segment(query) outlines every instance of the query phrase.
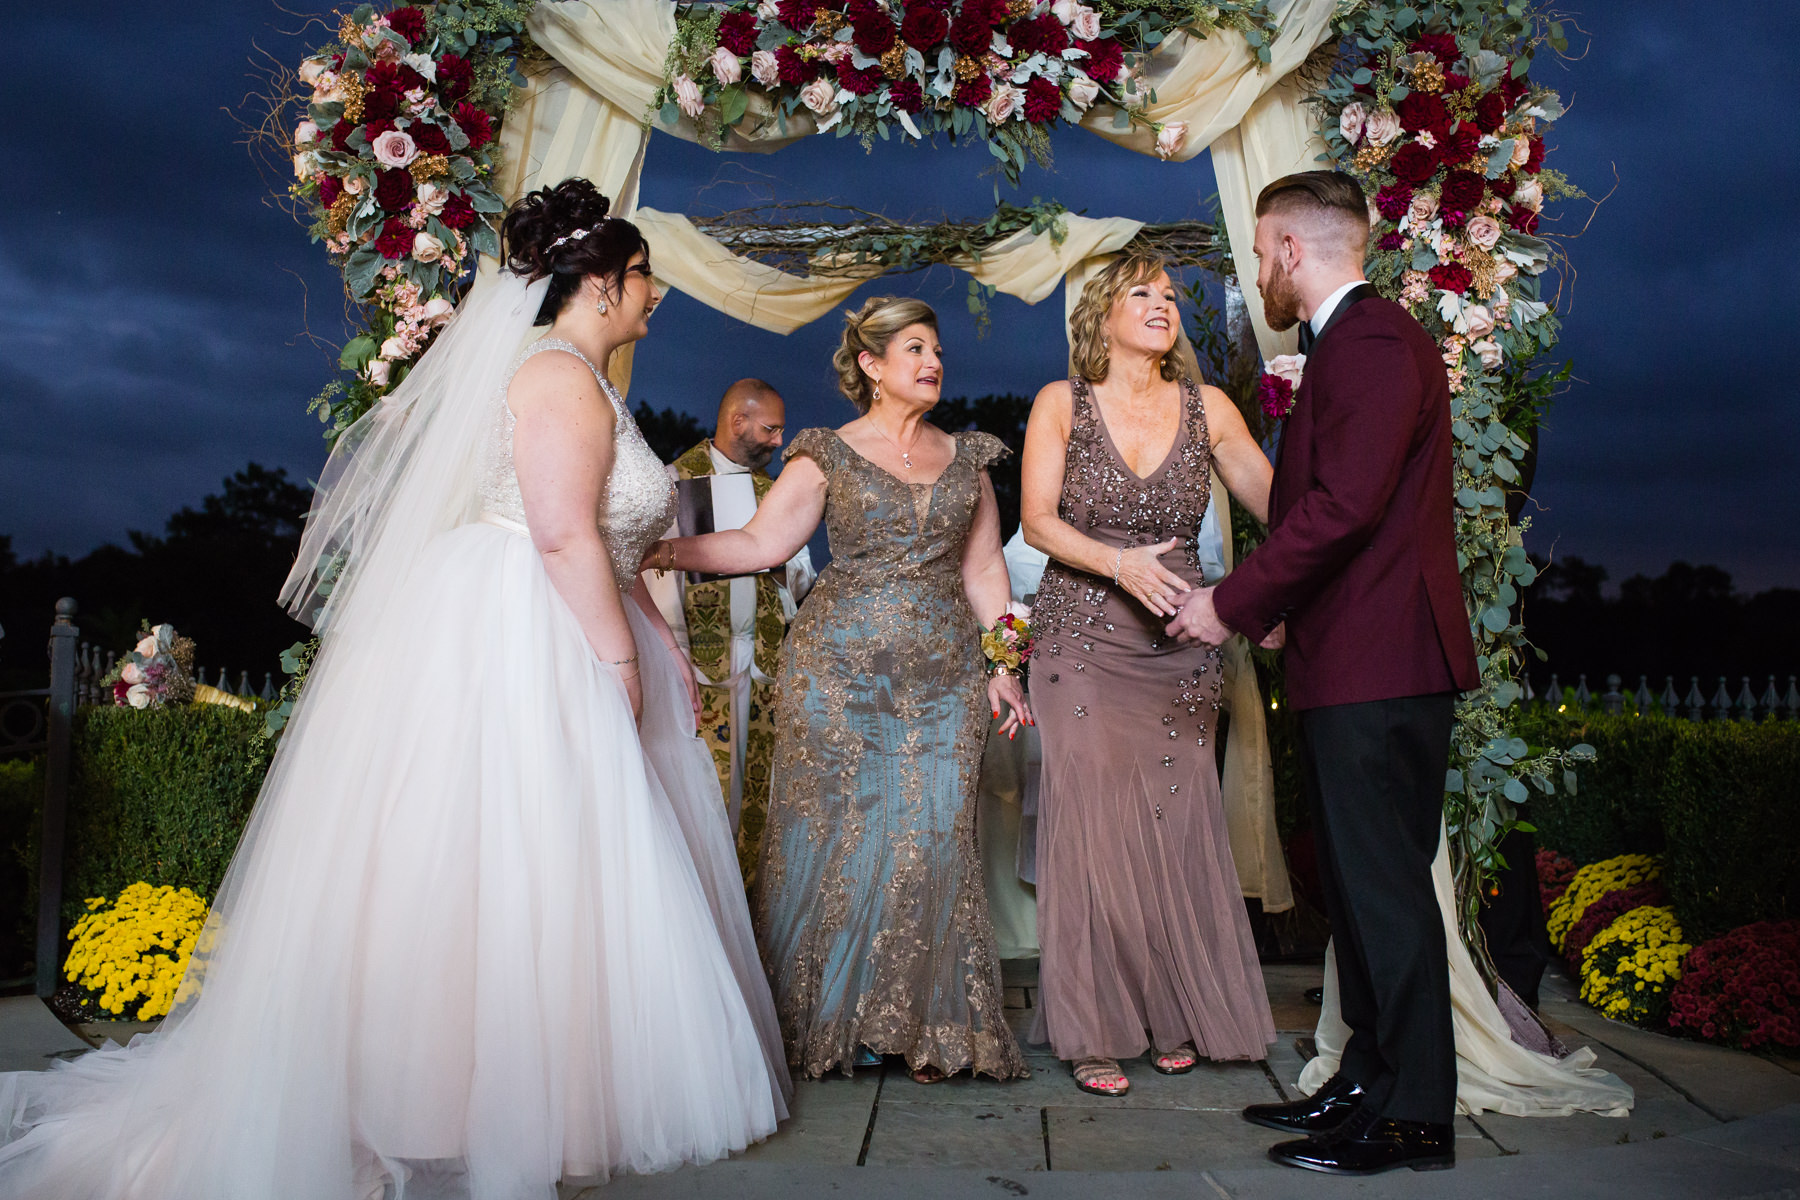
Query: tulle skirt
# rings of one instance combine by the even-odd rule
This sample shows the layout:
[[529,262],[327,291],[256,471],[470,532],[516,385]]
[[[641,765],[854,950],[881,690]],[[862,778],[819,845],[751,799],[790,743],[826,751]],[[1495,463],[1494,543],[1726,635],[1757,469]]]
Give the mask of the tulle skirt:
[[646,710],[639,731],[618,673],[597,660],[525,536],[481,523],[440,535],[398,596],[327,638],[188,972],[199,991],[179,1003],[160,1031],[41,1072],[0,1076],[0,1196],[78,1200],[323,1200],[551,1197],[558,1178],[580,1183],[715,1159],[768,1135],[785,1115],[789,1081],[716,779],[673,666],[634,604],[626,602],[639,647]]

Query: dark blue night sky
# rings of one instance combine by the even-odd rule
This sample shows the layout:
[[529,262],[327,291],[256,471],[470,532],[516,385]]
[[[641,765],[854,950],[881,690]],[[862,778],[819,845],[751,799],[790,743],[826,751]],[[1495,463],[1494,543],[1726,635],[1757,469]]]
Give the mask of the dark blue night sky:
[[[82,552],[161,522],[252,459],[310,476],[325,450],[305,403],[331,375],[342,325],[340,288],[320,249],[267,196],[284,179],[263,179],[241,140],[262,51],[293,63],[320,32],[264,0],[203,4],[40,7],[13,16],[0,145],[8,176],[0,193],[0,524],[20,555]],[[1571,111],[1555,130],[1551,162],[1606,204],[1563,203],[1551,230],[1572,235],[1564,344],[1581,380],[1559,399],[1547,423],[1530,544],[1607,565],[1614,580],[1683,559],[1726,567],[1743,591],[1800,584],[1800,416],[1784,353],[1800,316],[1792,265],[1800,261],[1792,63],[1800,52],[1800,5],[1766,5],[1752,27],[1695,26],[1694,5],[1648,0],[1576,13],[1592,44],[1581,61],[1543,65],[1533,73],[1560,88]],[[995,195],[986,149],[930,149],[818,139],[770,156],[722,156],[662,135],[650,147],[643,203],[698,214],[762,199],[836,199],[907,219],[986,216]],[[631,398],[709,416],[723,385],[746,373],[769,377],[788,395],[790,429],[847,419],[828,374],[836,322],[824,321],[786,338],[750,329],[679,296],[661,309],[638,358]],[[944,316],[950,395],[1032,391],[1063,369],[1060,296],[1034,309],[1000,296],[984,341],[964,312],[965,276],[942,270],[888,282],[937,303]],[[1010,199],[1054,198],[1096,217],[1191,218],[1214,188],[1209,164],[1164,165],[1074,131],[1058,137],[1054,171],[1029,170]]]

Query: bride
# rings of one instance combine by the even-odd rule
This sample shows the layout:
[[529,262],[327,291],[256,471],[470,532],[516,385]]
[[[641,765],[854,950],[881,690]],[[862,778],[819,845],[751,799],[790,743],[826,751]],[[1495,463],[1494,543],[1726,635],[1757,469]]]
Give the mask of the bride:
[[[785,1115],[790,1086],[710,755],[694,735],[694,683],[635,571],[644,550],[672,520],[673,489],[603,370],[612,352],[642,337],[658,299],[643,237],[584,179],[523,199],[505,218],[506,271],[484,277],[410,376],[339,441],[282,598],[324,633],[319,655],[170,1016],[159,1031],[42,1072],[0,1075],[0,1195],[98,1200],[325,1200],[554,1197],[556,1185],[715,1159],[768,1135]],[[534,323],[552,328],[519,356]]]

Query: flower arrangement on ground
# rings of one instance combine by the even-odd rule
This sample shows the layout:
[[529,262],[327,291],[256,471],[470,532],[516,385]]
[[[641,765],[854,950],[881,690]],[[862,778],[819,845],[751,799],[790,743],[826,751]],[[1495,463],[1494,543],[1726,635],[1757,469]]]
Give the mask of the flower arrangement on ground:
[[1665,906],[1642,906],[1628,911],[1597,935],[1584,952],[1581,970],[1581,997],[1605,1016],[1642,1025],[1661,1025],[1669,1012],[1669,994],[1682,974],[1682,960],[1690,949],[1673,909]]
[[[1241,32],[1258,60],[1267,63],[1277,30],[1266,0],[1142,0],[1135,4],[1073,0],[729,0],[683,4],[653,113],[670,126],[685,115],[717,143],[747,119],[784,123],[798,114],[810,115],[821,132],[858,133],[867,142],[899,133],[916,140],[936,131],[984,139],[1015,182],[1028,154],[1047,162],[1047,128],[1059,122],[1077,122],[1098,102],[1117,105],[1121,127],[1138,120],[1151,95],[1140,74],[1142,56],[1176,29],[1198,37],[1226,27]],[[1173,158],[1186,142],[1184,122],[1153,123],[1158,155]]]
[[291,148],[296,182],[290,193],[312,217],[311,232],[343,272],[349,298],[364,309],[370,328],[344,346],[339,362],[356,375],[348,413],[324,396],[325,417],[342,426],[400,380],[449,317],[476,253],[498,253],[497,217],[505,203],[493,189],[497,126],[514,88],[524,85],[514,66],[532,0],[467,0],[463,4],[405,3],[382,14],[366,3],[340,18],[336,41],[315,51],[297,71],[305,114],[293,131]]
[[1035,642],[1036,634],[1030,622],[1031,608],[1021,603],[1010,602],[1003,614],[981,636],[981,647],[990,664],[990,674],[1017,674],[1029,659]]
[[207,903],[190,889],[137,883],[126,886],[115,902],[99,896],[86,901],[89,912],[78,921],[68,936],[74,944],[64,965],[65,978],[90,992],[89,998],[103,1013],[121,1017],[129,1006],[136,1003],[135,1020],[150,1020],[166,1015],[178,993],[209,909]]
[[1672,1030],[1753,1050],[1764,1049],[1800,1050],[1800,920],[1750,924],[1698,945],[1686,957],[1681,978],[1670,995],[1668,1023]]
[[1566,892],[1551,905],[1547,915],[1547,929],[1552,945],[1561,953],[1568,934],[1590,906],[1609,893],[1642,884],[1661,877],[1660,865],[1654,857],[1638,854],[1625,854],[1590,864],[1576,871]]
[[102,682],[111,686],[115,705],[144,709],[186,702],[194,696],[193,670],[194,644],[191,639],[178,636],[172,624],[160,624],[141,629],[139,640],[132,650],[120,658]]
[[1641,907],[1668,905],[1668,893],[1659,878],[1642,883],[1608,892],[1588,906],[1581,916],[1563,936],[1562,953],[1572,972],[1579,976],[1586,949],[1598,935],[1626,913]]
[[1540,887],[1541,902],[1547,909],[1566,892],[1577,870],[1575,862],[1566,856],[1552,850],[1539,848],[1534,855]]

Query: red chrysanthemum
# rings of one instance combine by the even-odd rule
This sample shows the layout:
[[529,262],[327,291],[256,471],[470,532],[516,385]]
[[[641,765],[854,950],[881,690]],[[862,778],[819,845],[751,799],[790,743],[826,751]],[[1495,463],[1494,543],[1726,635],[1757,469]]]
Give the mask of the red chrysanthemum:
[[388,92],[397,97],[405,90],[402,82],[400,65],[387,61],[377,61],[368,68],[364,75],[365,92]]
[[1401,182],[1416,186],[1424,184],[1432,178],[1438,167],[1438,159],[1435,151],[1413,141],[1401,147],[1389,161],[1389,168]]
[[1800,919],[1747,925],[1694,947],[1682,962],[1682,976],[1670,993],[1670,1028],[1752,1049],[1767,1048],[1800,1049],[1800,954]]
[[470,150],[478,149],[492,140],[493,134],[492,120],[486,112],[467,102],[461,102],[456,105],[453,116],[456,122],[468,138]]
[[758,30],[755,13],[746,11],[736,11],[727,14],[721,18],[718,34],[719,43],[739,57],[749,56],[754,50]]
[[955,103],[964,107],[979,108],[987,102],[992,93],[992,81],[985,73],[960,82],[956,87],[953,96]]
[[1526,208],[1516,207],[1508,215],[1508,223],[1514,229],[1525,234],[1534,234],[1538,225],[1539,213]]
[[402,91],[410,91],[414,89],[426,89],[430,82],[413,67],[404,63],[399,66],[397,73],[398,82]]
[[415,199],[415,184],[409,172],[402,168],[392,168],[378,171],[374,198],[384,210],[395,213],[405,212]]
[[1453,35],[1445,33],[1423,35],[1409,46],[1409,51],[1413,53],[1430,53],[1446,68],[1454,64],[1462,54]]
[[913,78],[905,78],[893,83],[889,90],[890,99],[894,107],[910,114],[922,111],[924,101],[921,86],[918,80]]
[[913,3],[909,5],[900,27],[900,37],[909,45],[922,51],[933,49],[945,40],[951,23],[945,7],[934,4]]
[[1056,83],[1038,76],[1029,81],[1025,90],[1024,111],[1026,120],[1031,123],[1040,124],[1054,120],[1060,112],[1062,103],[1062,92]]
[[810,81],[814,73],[813,65],[801,57],[792,46],[784,45],[776,49],[776,60],[778,76],[782,84],[799,85]]
[[1528,77],[1514,78],[1509,70],[1502,75],[1500,86],[1500,91],[1509,112],[1528,92],[1530,87]]
[[1494,195],[1504,199],[1510,198],[1517,187],[1517,178],[1509,171],[1494,179],[1487,182],[1487,187]]
[[411,7],[400,7],[387,14],[389,28],[403,37],[410,44],[416,43],[426,34],[426,16],[420,9]]
[[1035,53],[1057,56],[1071,44],[1067,30],[1053,14],[1046,14],[1014,22],[1007,31],[1007,39],[1019,59]]
[[1378,249],[1385,252],[1401,250],[1405,243],[1405,237],[1397,231],[1390,231],[1383,235],[1378,244]]
[[318,179],[318,197],[321,207],[328,209],[332,207],[343,193],[342,181],[338,178],[330,175],[321,175]]
[[1413,195],[1413,188],[1402,184],[1396,184],[1380,189],[1375,198],[1376,207],[1384,219],[1397,222],[1409,209]]
[[435,124],[423,121],[414,121],[408,128],[407,133],[413,138],[415,145],[421,153],[428,154],[447,155],[453,152],[449,141],[443,130]]
[[1472,213],[1484,198],[1486,190],[1485,178],[1473,171],[1454,169],[1447,172],[1441,189],[1439,203],[1443,212]]
[[367,122],[363,128],[366,143],[372,146],[376,138],[396,128],[393,120],[384,118]]
[[879,14],[871,18],[854,23],[852,27],[853,43],[865,55],[878,58],[894,45],[897,39],[896,26],[884,15]]
[[1286,420],[1293,407],[1295,391],[1292,380],[1266,372],[1261,375],[1258,385],[1258,396],[1262,413],[1271,419]]
[[1474,123],[1483,134],[1494,134],[1504,123],[1507,107],[1504,97],[1497,91],[1484,94],[1476,104],[1474,116]]
[[330,131],[330,138],[333,148],[340,152],[349,152],[348,140],[359,126],[354,122],[341,118],[335,122]]
[[376,248],[383,258],[398,259],[406,257],[410,253],[416,233],[400,217],[392,217],[386,221],[377,239]]
[[455,54],[445,54],[437,60],[436,80],[441,99],[447,104],[459,100],[467,94],[473,82],[473,68],[467,61]]
[[1089,55],[1084,68],[1091,78],[1102,84],[1115,82],[1123,65],[1123,49],[1115,39],[1101,39],[1095,41],[1078,43]]
[[1441,263],[1429,269],[1429,278],[1438,288],[1461,295],[1466,292],[1472,281],[1471,272],[1465,267],[1456,263]]
[[1545,144],[1543,139],[1539,137],[1532,140],[1527,160],[1523,168],[1527,173],[1536,174],[1541,170],[1545,156]]
[[449,197],[440,216],[441,223],[453,230],[462,230],[472,225],[476,219],[476,214],[472,204],[464,193],[458,192]]
[[1579,978],[1583,953],[1596,936],[1625,914],[1638,907],[1668,904],[1667,892],[1660,880],[1653,880],[1642,884],[1616,889],[1606,893],[1589,905],[1580,918],[1563,936],[1562,955]]
[[866,95],[874,91],[880,86],[882,76],[879,65],[864,69],[856,69],[849,58],[845,58],[836,65],[838,82],[847,91],[856,96]]
[[1446,133],[1439,137],[1439,153],[1442,161],[1447,165],[1466,163],[1479,152],[1480,134],[1470,122],[1459,123],[1455,130]]
[[1412,91],[1394,107],[1404,129],[1410,132],[1431,131],[1435,136],[1440,132],[1448,129],[1451,119],[1445,103],[1441,97]]
[[797,32],[804,32],[812,23],[814,13],[818,7],[818,0],[779,0],[777,12],[781,22]]
[[965,2],[964,8],[952,22],[949,30],[948,39],[952,47],[962,56],[979,57],[987,53],[992,43],[993,25],[984,19],[985,9],[983,5]]
[[1461,91],[1469,86],[1470,80],[1468,76],[1452,71],[1446,71],[1442,87],[1443,94],[1451,94]]
[[400,94],[388,90],[383,89],[369,91],[363,98],[363,116],[365,121],[390,120],[399,114]]

